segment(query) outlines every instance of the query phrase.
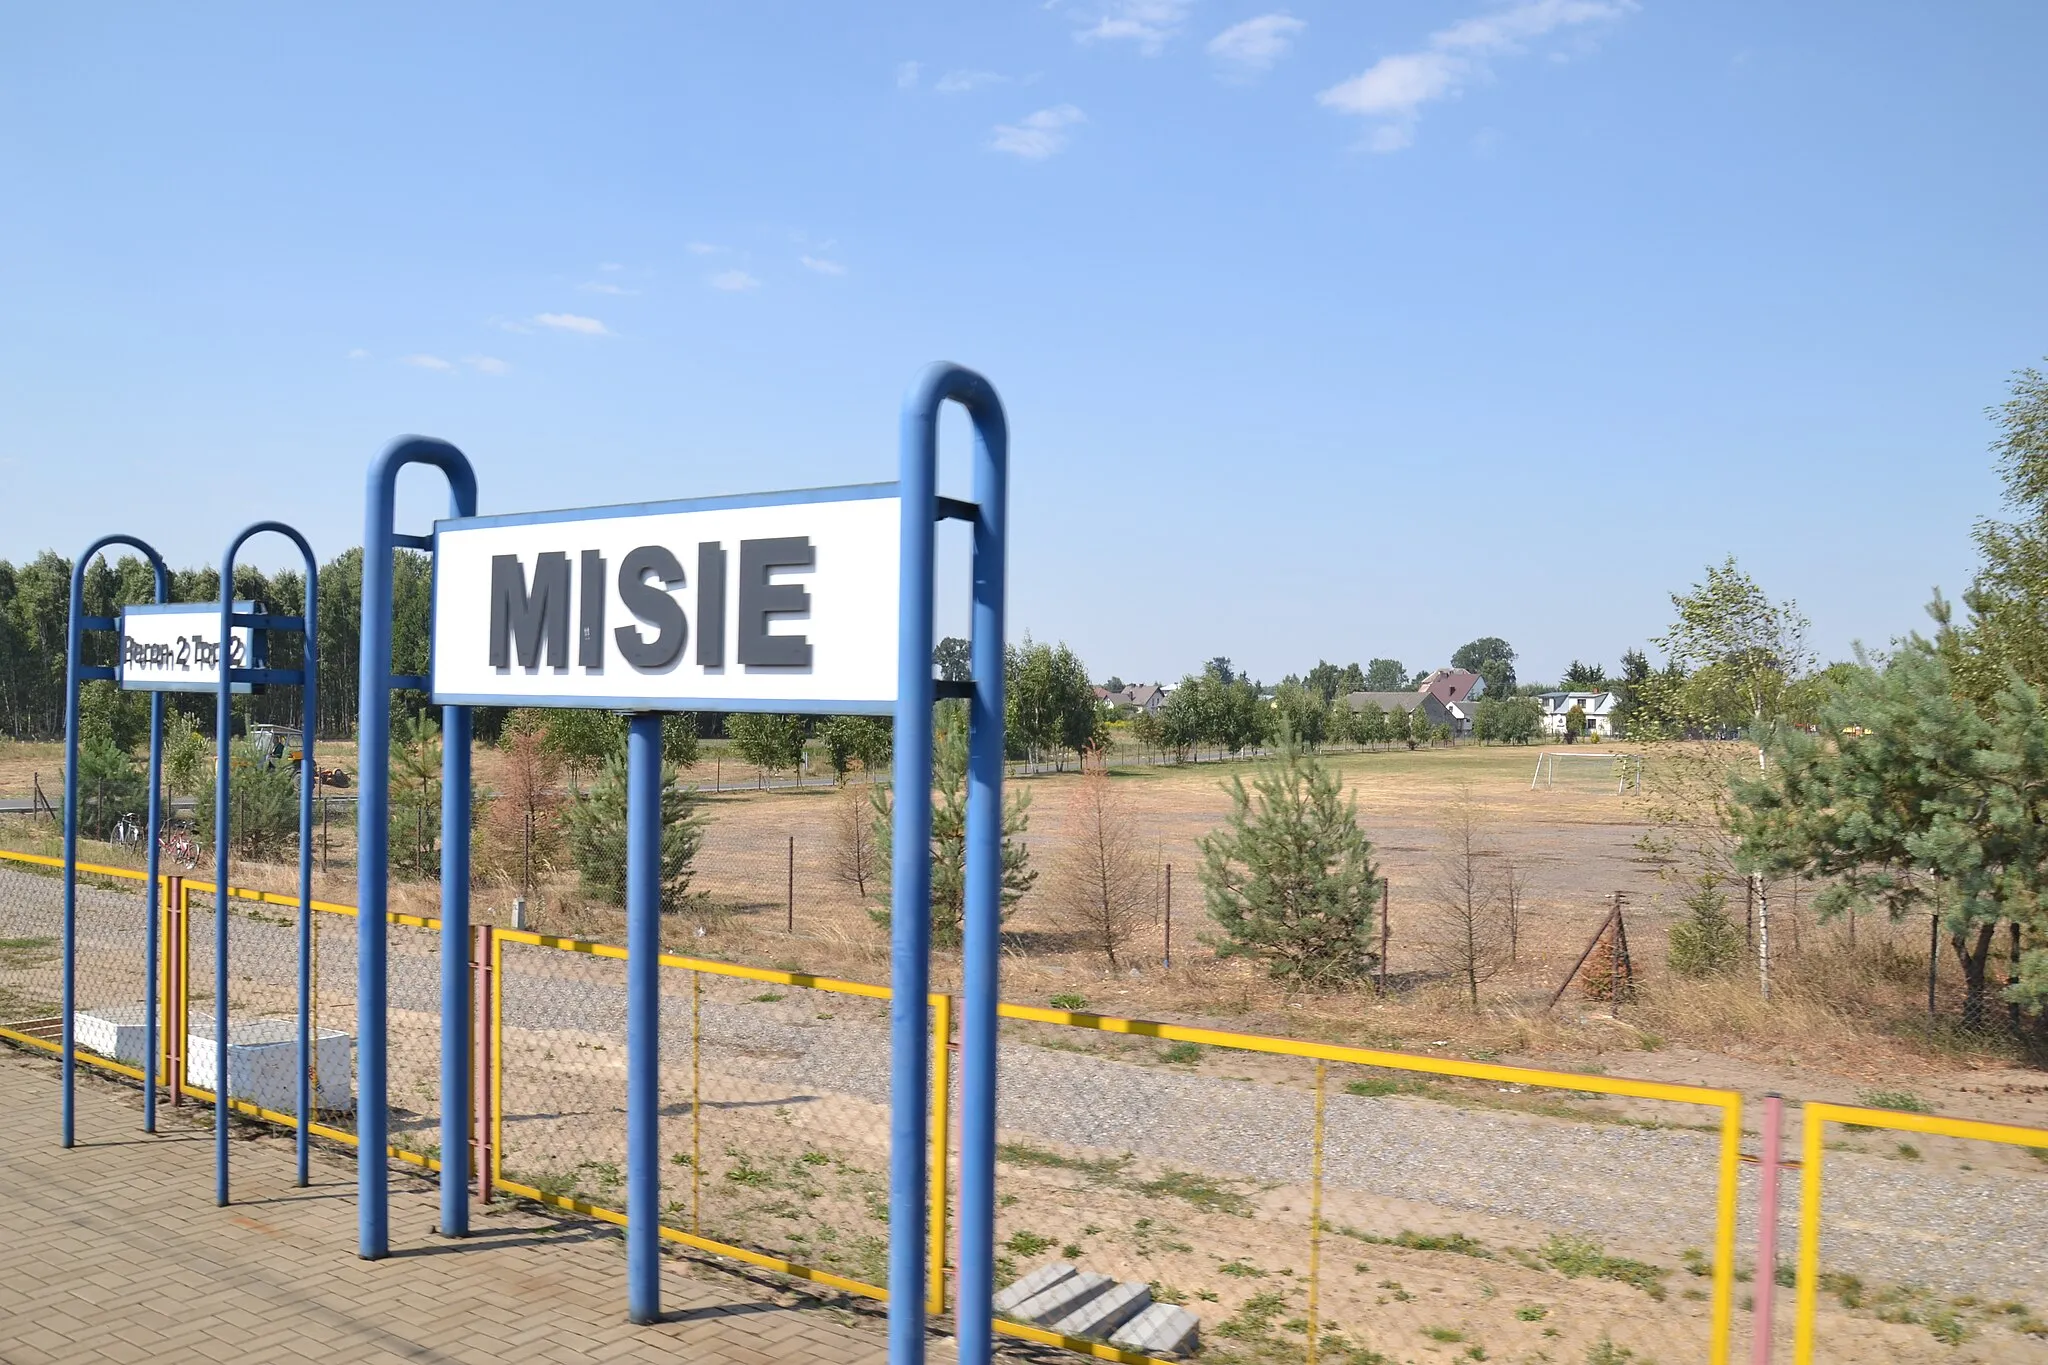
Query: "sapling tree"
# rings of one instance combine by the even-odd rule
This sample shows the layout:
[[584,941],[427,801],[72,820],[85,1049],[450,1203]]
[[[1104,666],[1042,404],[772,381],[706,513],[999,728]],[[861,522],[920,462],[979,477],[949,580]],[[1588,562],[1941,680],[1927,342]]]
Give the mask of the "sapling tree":
[[1201,840],[1205,906],[1223,934],[1214,942],[1219,957],[1244,956],[1264,964],[1274,978],[1300,987],[1333,988],[1366,980],[1377,960],[1376,917],[1378,872],[1371,858],[1371,846],[1357,821],[1355,797],[1345,793],[1337,776],[1282,729],[1276,762],[1261,769],[1248,789],[1242,776],[1233,776],[1225,788],[1233,805],[1226,824]]

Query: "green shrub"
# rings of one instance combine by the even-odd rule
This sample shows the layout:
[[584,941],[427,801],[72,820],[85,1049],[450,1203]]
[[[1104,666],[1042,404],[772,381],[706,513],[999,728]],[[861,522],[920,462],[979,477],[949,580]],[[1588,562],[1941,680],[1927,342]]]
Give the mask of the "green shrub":
[[1672,926],[1669,937],[1668,965],[1677,976],[1699,979],[1730,973],[1742,960],[1745,950],[1741,935],[1729,918],[1726,895],[1719,890],[1717,879],[1709,873],[1684,900],[1688,916]]

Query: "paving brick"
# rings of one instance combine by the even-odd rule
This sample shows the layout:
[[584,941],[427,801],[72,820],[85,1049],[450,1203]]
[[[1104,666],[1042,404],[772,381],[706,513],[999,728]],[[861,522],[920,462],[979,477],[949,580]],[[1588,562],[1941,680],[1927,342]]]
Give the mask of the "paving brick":
[[[12,1364],[119,1365],[148,1360],[237,1358],[344,1365],[520,1360],[651,1362],[687,1358],[728,1365],[802,1360],[827,1365],[882,1365],[885,1327],[876,1311],[852,1315],[826,1298],[804,1308],[705,1259],[664,1258],[664,1306],[689,1318],[639,1329],[626,1325],[623,1240],[610,1226],[590,1235],[577,1223],[509,1204],[477,1211],[474,1238],[455,1244],[433,1235],[439,1192],[430,1181],[395,1175],[391,1194],[392,1258],[374,1263],[357,1259],[353,1161],[316,1149],[310,1188],[294,1188],[288,1134],[235,1142],[232,1150],[235,1205],[215,1208],[211,1136],[191,1130],[165,1105],[159,1137],[141,1137],[137,1093],[82,1075],[77,1092],[80,1145],[66,1153],[55,1144],[57,1086],[54,1064],[0,1049],[0,1185],[10,1196],[9,1236],[0,1243],[0,1284],[7,1286],[8,1312],[0,1316],[0,1359]],[[953,1354],[934,1340],[934,1362]]]

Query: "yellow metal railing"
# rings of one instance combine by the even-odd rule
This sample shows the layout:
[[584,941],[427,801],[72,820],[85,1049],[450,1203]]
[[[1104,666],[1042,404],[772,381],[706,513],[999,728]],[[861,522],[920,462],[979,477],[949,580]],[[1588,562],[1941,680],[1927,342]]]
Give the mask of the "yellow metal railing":
[[2035,1149],[2048,1149],[2048,1130],[1999,1123],[1823,1102],[1808,1102],[1802,1105],[1802,1166],[1800,1222],[1795,1291],[1794,1365],[1812,1365],[1815,1347],[1815,1321],[1820,1273],[1821,1200],[1826,1124],[1833,1122],[1875,1129],[2004,1144]]

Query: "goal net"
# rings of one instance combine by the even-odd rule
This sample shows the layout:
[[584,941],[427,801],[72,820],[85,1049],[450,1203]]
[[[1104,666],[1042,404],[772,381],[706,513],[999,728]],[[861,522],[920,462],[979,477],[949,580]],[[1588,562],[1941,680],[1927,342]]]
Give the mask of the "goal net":
[[1540,753],[1531,788],[1576,790],[1621,793],[1641,787],[1642,755],[1600,751],[1545,751]]

